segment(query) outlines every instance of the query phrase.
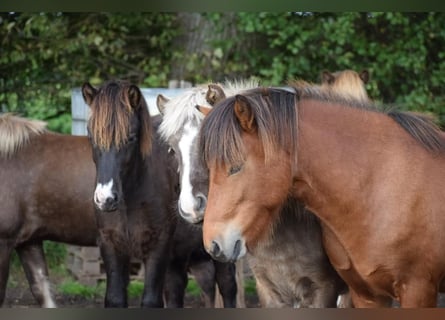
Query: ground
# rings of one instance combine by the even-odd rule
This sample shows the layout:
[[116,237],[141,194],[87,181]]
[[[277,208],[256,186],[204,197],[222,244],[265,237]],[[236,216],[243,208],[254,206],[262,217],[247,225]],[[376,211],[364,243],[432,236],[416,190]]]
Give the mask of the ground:
[[[8,308],[35,308],[39,307],[31,293],[24,275],[21,271],[19,272],[12,270],[3,307]],[[58,307],[63,308],[103,308],[103,297],[91,298],[87,298],[80,296],[75,296],[61,293],[55,289],[55,297]],[[185,307],[190,308],[202,308],[204,306],[200,297],[187,294],[185,298]],[[65,275],[50,274],[52,285],[55,288],[66,279]],[[256,295],[246,295],[246,307],[259,307],[258,300]],[[129,301],[130,307],[139,307],[139,298],[134,298]]]

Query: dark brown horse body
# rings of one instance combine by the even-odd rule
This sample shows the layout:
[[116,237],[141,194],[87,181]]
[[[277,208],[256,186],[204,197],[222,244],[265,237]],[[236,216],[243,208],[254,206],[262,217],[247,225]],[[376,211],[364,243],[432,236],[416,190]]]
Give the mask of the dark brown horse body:
[[[6,151],[6,144],[2,145],[3,150],[0,154],[0,194],[1,212],[0,235],[1,248],[0,267],[0,300],[3,302],[7,280],[11,252],[16,249],[24,267],[34,295],[40,304],[47,307],[55,306],[50,293],[47,279],[48,273],[43,254],[42,240],[51,240],[74,244],[91,246],[96,244],[97,231],[91,198],[91,191],[94,185],[94,166],[91,160],[91,152],[87,138],[54,134],[41,129],[42,133],[34,133],[23,126],[25,120],[29,126],[43,127],[38,123],[6,115],[2,115],[3,121],[0,125],[3,129],[6,125],[15,126],[17,131],[21,133],[15,136],[6,134],[6,130],[1,130],[3,143],[8,139],[10,148]],[[16,138],[29,135],[29,141],[21,141]],[[23,145],[16,151],[14,145]]]
[[444,289],[442,281],[445,270],[445,256],[443,252],[445,219],[442,196],[445,185],[445,141],[441,132],[427,118],[396,111],[381,111],[371,104],[362,104],[321,92],[317,89],[292,89],[262,88],[222,101],[206,118],[201,129],[201,148],[210,171],[209,195],[203,228],[205,246],[209,253],[223,261],[237,259],[256,246],[278,215],[278,210],[290,194],[295,196],[320,218],[324,245],[331,262],[348,285],[355,307],[388,306],[394,298],[404,307],[430,307],[436,305],[437,291]]

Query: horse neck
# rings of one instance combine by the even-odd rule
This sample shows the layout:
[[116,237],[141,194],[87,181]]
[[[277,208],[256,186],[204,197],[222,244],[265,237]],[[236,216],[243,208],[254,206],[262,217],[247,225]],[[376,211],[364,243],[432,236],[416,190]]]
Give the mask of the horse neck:
[[300,198],[315,212],[334,215],[338,209],[340,217],[342,211],[366,205],[366,200],[358,204],[356,199],[367,199],[370,194],[370,178],[373,178],[375,173],[382,174],[384,164],[392,150],[397,149],[401,138],[406,139],[406,134],[387,116],[377,112],[362,110],[346,106],[333,105],[313,100],[302,100],[299,104],[299,127],[297,152],[296,195]]

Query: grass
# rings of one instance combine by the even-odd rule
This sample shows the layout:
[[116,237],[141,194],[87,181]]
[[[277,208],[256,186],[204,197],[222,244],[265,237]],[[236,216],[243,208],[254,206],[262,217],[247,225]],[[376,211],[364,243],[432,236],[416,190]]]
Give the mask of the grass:
[[246,295],[250,295],[252,296],[257,294],[256,291],[256,283],[254,278],[246,278],[244,279],[245,293]]
[[[50,272],[50,280],[55,278],[64,279],[62,283],[57,286],[57,290],[61,293],[66,295],[89,298],[97,298],[104,297],[105,293],[105,283],[101,282],[96,286],[90,286],[84,285],[75,280],[69,273],[66,268],[66,258],[67,254],[66,245],[49,241],[44,241],[44,249]],[[26,280],[24,276],[22,267],[16,253],[14,251],[11,261],[10,275],[8,281],[8,287],[16,287]],[[143,282],[135,280],[130,282],[128,289],[128,294],[129,298],[133,298],[140,297],[143,292]],[[186,289],[186,294],[195,297],[201,296],[201,289],[192,277],[188,282]],[[256,289],[255,280],[251,278],[245,278],[245,295],[256,295]]]
[[[92,286],[84,285],[80,283],[73,279],[68,279],[58,286],[58,291],[64,295],[82,297],[87,298],[91,298],[104,297],[105,293],[105,282],[102,282],[96,286]],[[142,296],[144,285],[142,281],[134,280],[129,283],[128,290],[128,298],[136,298]],[[194,279],[190,279],[187,286],[186,290],[186,294],[196,297],[200,296],[201,290]]]

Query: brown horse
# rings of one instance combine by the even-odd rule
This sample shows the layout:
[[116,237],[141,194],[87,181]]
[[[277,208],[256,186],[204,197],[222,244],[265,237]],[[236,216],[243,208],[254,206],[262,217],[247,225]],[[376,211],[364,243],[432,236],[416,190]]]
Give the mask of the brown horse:
[[96,244],[97,232],[91,196],[94,184],[94,165],[91,159],[91,149],[87,138],[57,134],[47,131],[43,122],[21,118],[10,114],[2,114],[0,118],[0,234],[0,303],[3,303],[9,271],[10,258],[12,250],[16,250],[24,268],[32,292],[39,304],[45,307],[55,307],[55,303],[51,295],[47,269],[42,246],[43,240],[50,240],[85,246],[92,246]]
[[[274,226],[275,230],[274,237],[262,242],[247,258],[255,279],[258,296],[263,307],[335,307],[339,294],[345,291],[345,285],[329,262],[321,243],[321,231],[317,218],[304,210],[304,206],[294,199],[289,199],[281,211],[279,222]],[[216,84],[194,88],[168,101],[163,97],[163,103],[158,102],[158,107],[164,115],[160,130],[161,134],[169,143],[178,157],[181,186],[178,208],[180,215],[189,222],[194,223],[202,221],[208,192],[208,172],[200,163],[200,155],[197,151],[196,137],[204,115],[210,111],[210,107],[225,97],[259,85],[243,81],[234,83]],[[194,106],[199,105],[198,111]]]
[[232,261],[255,249],[259,241],[268,235],[282,205],[290,195],[299,199],[320,219],[324,246],[333,265],[349,286],[355,307],[388,306],[393,299],[398,300],[402,307],[435,307],[438,290],[445,289],[442,279],[445,271],[445,258],[441,249],[444,243],[445,214],[442,201],[442,191],[445,187],[445,140],[438,128],[426,118],[398,111],[381,111],[376,106],[342,98],[315,88],[291,88],[259,88],[220,102],[204,120],[200,132],[200,148],[210,173],[209,194],[203,227],[204,246],[211,255],[223,261]]

